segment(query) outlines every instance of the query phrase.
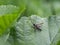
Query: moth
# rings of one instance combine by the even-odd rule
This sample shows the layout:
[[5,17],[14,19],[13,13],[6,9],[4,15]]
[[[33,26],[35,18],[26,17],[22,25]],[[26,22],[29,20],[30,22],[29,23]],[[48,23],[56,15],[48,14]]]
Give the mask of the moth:
[[41,26],[43,23],[39,23],[41,24],[33,24],[33,26],[36,30],[41,31],[42,31]]

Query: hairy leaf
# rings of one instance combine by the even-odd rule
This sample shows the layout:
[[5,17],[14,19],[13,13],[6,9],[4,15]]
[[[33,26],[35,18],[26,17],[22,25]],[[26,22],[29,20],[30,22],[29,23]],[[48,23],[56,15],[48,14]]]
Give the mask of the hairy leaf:
[[[56,16],[52,16],[48,18],[42,18],[38,16],[34,15],[33,15],[29,17],[21,17],[21,18],[17,23],[16,21],[16,25],[10,28],[10,32],[7,34],[5,34],[7,35],[2,37],[2,38],[0,37],[0,41],[2,39],[2,40],[0,44],[5,45],[5,44],[8,45],[59,45],[60,43],[59,44],[60,40],[60,35],[59,37],[60,33],[60,29],[59,31],[60,24],[59,26],[60,22],[59,24],[60,20],[59,15],[58,17]],[[33,24],[38,24],[42,27],[38,27],[43,31],[39,31],[39,30],[34,28]],[[2,44],[2,41],[4,41],[4,44]],[[40,24],[43,23],[42,25]],[[5,37],[5,40],[4,38]]]
[[0,35],[1,35],[5,32],[6,32],[7,29],[11,26],[14,21],[15,23],[15,21],[20,15],[24,10],[26,8],[22,7],[24,8],[21,7],[21,8],[11,5],[1,5],[0,8]]

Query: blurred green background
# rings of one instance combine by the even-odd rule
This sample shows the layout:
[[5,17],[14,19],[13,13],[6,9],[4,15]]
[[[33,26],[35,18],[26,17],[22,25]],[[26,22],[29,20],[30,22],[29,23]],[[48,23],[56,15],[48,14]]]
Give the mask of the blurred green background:
[[[28,16],[32,14],[36,14],[42,17],[47,17],[51,15],[55,15],[56,14],[57,15],[59,15],[60,13],[60,0],[0,0],[0,5],[4,5],[2,4],[7,5],[9,4],[10,6],[11,4],[14,5],[21,7],[21,6],[25,6],[26,8],[26,9],[23,15],[21,16],[25,15],[23,16]],[[51,14],[54,13],[55,13],[55,14]]]

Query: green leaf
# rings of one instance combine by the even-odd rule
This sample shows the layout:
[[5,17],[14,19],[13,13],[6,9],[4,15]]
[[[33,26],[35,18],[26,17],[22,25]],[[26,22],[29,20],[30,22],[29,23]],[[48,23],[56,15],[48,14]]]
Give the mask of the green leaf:
[[[19,22],[18,21],[15,27],[16,27],[16,31],[17,33],[13,33],[18,35],[15,35],[15,37],[16,39],[13,38],[11,38],[14,39],[16,42],[14,44],[16,43],[19,42],[21,45],[49,45],[50,42],[50,38],[49,38],[48,26],[46,21],[47,21],[46,18],[41,18],[42,17],[36,16],[36,15],[32,15],[31,17],[21,17],[21,19],[19,20]],[[33,28],[33,23],[38,23],[38,24],[43,23],[42,27],[40,27],[42,29],[42,31],[38,31],[38,29]],[[11,43],[11,40],[10,40]],[[36,32],[35,31],[36,30]],[[17,39],[19,39],[17,40]],[[20,45],[18,44],[18,45]],[[13,37],[13,36],[12,36]],[[16,37],[17,37],[17,38]],[[19,37],[19,38],[18,38]],[[17,45],[17,44],[16,45]]]
[[54,36],[55,35],[51,43],[51,45],[60,45],[60,20],[60,16],[56,16],[55,20],[56,22],[56,27],[59,28],[58,31],[55,27],[54,30],[56,30],[52,33],[50,34],[53,34],[55,32]]
[[[17,22],[15,26],[10,29],[10,32],[8,37],[6,41],[5,40],[6,43],[5,44],[8,45],[48,45],[50,43],[49,38],[48,30],[45,29],[48,28],[44,25],[48,25],[46,24],[48,23],[45,21],[43,21],[47,19],[43,18],[37,16],[37,19],[36,16],[32,15],[31,17],[20,17],[22,18],[18,21],[20,22]],[[43,23],[45,24],[43,24],[41,28],[42,28],[42,31],[38,31],[37,29],[33,28],[33,24],[35,21],[41,23]],[[46,35],[48,36],[43,36]],[[45,23],[44,22],[46,22],[47,23]],[[35,31],[36,29],[36,33]],[[43,27],[44,26],[44,29]],[[4,45],[4,44],[3,44],[3,45]]]
[[[59,45],[60,43],[59,44],[60,40],[60,29],[59,31],[60,24],[60,20],[59,16],[51,16],[48,18],[42,18],[38,16],[34,15],[33,15],[29,17],[24,17],[26,16],[22,17],[21,18],[17,23],[16,21],[16,25],[10,28],[10,30],[8,34],[6,34],[6,36],[2,36],[2,38],[0,37],[0,40],[3,39],[1,40],[4,41],[4,44],[2,44],[2,42],[0,44],[4,45],[6,44],[7,45]],[[38,24],[42,27],[38,27],[43,31],[39,31],[39,30],[34,28],[33,24]],[[40,24],[43,23],[42,25]],[[5,37],[5,39],[3,38]]]
[[0,35],[1,35],[5,32],[6,32],[7,29],[11,26],[14,21],[15,23],[15,19],[16,21],[17,19],[21,14],[24,10],[25,8],[26,7],[21,7],[21,8],[11,5],[1,5],[0,8]]
[[[58,36],[59,36],[58,30],[59,32],[59,26],[60,28],[59,24],[60,20],[59,22],[60,17],[59,20],[57,16],[52,16],[48,18],[42,18],[38,16],[34,15],[30,16],[32,17],[22,17],[19,22],[18,22],[16,26],[16,30],[18,30],[18,32],[17,32],[20,37],[19,36],[20,42],[20,44],[23,45],[48,45],[52,44],[53,45],[52,41],[53,42],[57,41],[54,39]],[[33,28],[33,24],[39,24],[42,23],[44,24],[40,27],[42,29],[41,33],[39,30],[38,32],[38,29]],[[58,40],[58,42],[55,42],[58,43],[59,44],[59,38],[57,38]],[[54,44],[55,45],[57,44],[54,43]],[[35,32],[35,30],[36,30],[36,31]],[[53,41],[54,40],[56,41]]]

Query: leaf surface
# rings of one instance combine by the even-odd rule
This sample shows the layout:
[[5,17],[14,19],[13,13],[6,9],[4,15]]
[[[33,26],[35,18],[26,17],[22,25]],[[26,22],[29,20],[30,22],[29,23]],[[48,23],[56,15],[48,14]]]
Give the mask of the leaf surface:
[[1,35],[11,26],[14,21],[15,23],[15,19],[16,21],[17,19],[21,14],[24,10],[26,8],[22,7],[24,8],[21,7],[21,8],[11,5],[1,5],[0,8],[0,35]]

